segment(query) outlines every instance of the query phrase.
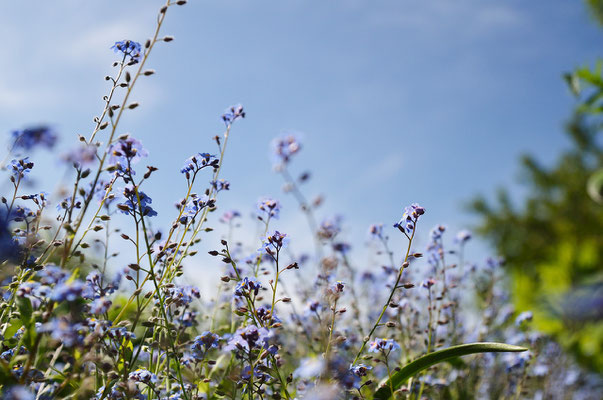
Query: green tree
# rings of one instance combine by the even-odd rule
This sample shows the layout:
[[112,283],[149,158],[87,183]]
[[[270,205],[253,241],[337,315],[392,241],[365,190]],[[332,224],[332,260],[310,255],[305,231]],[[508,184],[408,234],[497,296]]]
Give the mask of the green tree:
[[578,104],[565,131],[571,140],[572,146],[561,154],[553,167],[543,166],[534,156],[522,156],[522,184],[527,187],[528,193],[519,205],[513,203],[506,189],[500,189],[494,202],[488,201],[481,195],[470,203],[471,210],[481,216],[481,222],[476,230],[490,241],[499,253],[506,258],[515,305],[519,311],[530,310],[534,312],[536,326],[543,331],[553,335],[569,350],[573,352],[582,365],[597,371],[603,371],[603,203],[603,147],[600,142],[603,128],[603,93],[602,62],[593,69],[581,68],[564,77],[578,99]]

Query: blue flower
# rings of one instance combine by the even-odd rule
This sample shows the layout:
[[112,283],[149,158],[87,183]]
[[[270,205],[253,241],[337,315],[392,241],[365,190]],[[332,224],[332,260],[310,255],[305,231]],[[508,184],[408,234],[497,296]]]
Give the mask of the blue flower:
[[405,208],[403,215],[399,222],[393,225],[396,228],[403,232],[411,233],[415,229],[416,223],[420,216],[425,213],[425,209],[416,203],[414,203],[409,206]]
[[140,60],[142,47],[141,47],[140,43],[129,40],[122,40],[115,43],[111,48],[116,53],[122,52],[125,56],[129,56],[132,63],[136,63]]
[[53,264],[48,264],[43,267],[43,269],[37,273],[40,278],[41,283],[48,285],[55,285],[67,279],[70,275],[68,272],[57,266]]
[[229,190],[230,188],[230,183],[223,179],[219,179],[221,180],[215,180],[210,182],[211,185],[217,193],[223,190]]
[[215,204],[215,199],[210,199],[206,194],[199,198],[196,194],[192,194],[190,199],[185,208],[180,219],[181,224],[186,224],[189,220],[194,218],[198,215],[200,211],[207,207],[213,208]]
[[275,230],[273,233],[266,236],[263,241],[263,247],[258,250],[261,254],[266,253],[272,256],[276,252],[278,253],[281,249],[287,246],[289,239],[286,234]]
[[277,200],[267,197],[266,197],[259,200],[257,204],[258,217],[262,220],[267,219],[273,218],[274,219],[278,219],[281,207],[280,202]]
[[234,293],[235,297],[240,297],[248,295],[252,293],[257,296],[261,288],[261,284],[258,280],[254,278],[245,277],[237,283]]
[[21,130],[12,131],[13,141],[13,149],[21,149],[29,151],[38,146],[45,147],[49,149],[53,148],[57,141],[57,135],[49,126],[40,126],[36,127],[32,127]]
[[350,371],[355,375],[359,377],[363,377],[367,375],[368,371],[372,369],[372,367],[371,366],[367,366],[363,364],[357,364],[359,365],[352,366],[350,367]]
[[369,234],[372,240],[373,239],[383,239],[383,224],[374,224],[369,227]]
[[[156,216],[157,212],[148,204],[152,204],[152,199],[143,192],[138,190],[138,195],[137,197],[136,192],[132,186],[124,187],[123,194],[126,199],[126,201],[117,205],[117,207],[121,212],[125,214],[136,215],[142,211],[142,215],[149,217]],[[139,204],[138,199],[140,199],[140,208]]]
[[376,339],[369,344],[368,352],[385,352],[385,351],[389,352],[394,351],[400,349],[400,345],[392,339],[388,339],[382,338],[384,339]]
[[51,298],[53,301],[60,302],[65,301],[72,302],[77,300],[83,297],[88,294],[87,287],[82,281],[78,280],[71,281],[62,282],[55,286],[52,291]]
[[282,166],[288,163],[293,155],[297,153],[301,150],[301,145],[298,137],[292,134],[288,134],[283,136],[275,138],[272,142],[273,152],[275,154],[277,161],[275,165],[277,168]]
[[461,244],[461,245],[465,243],[471,239],[472,237],[472,232],[468,230],[462,230],[457,233],[457,234],[454,239],[455,243]]
[[527,311],[520,314],[519,314],[515,321],[516,326],[522,326],[524,323],[532,321],[533,317],[533,313],[531,311]]
[[158,382],[157,376],[151,372],[143,368],[139,368],[129,374],[129,378],[137,382],[143,383],[149,385],[153,385]]
[[10,259],[14,259],[18,256],[20,248],[13,238],[10,229],[7,216],[7,212],[3,208],[0,212],[0,263]]
[[7,167],[11,172],[12,175],[17,179],[24,178],[26,174],[30,172],[34,165],[34,162],[29,161],[29,157],[26,157],[22,159],[13,159]]
[[80,168],[86,165],[91,164],[97,160],[97,147],[93,145],[80,145],[78,147],[63,155],[62,158],[64,162],[71,164],[76,168]]
[[329,286],[327,290],[329,294],[336,295],[342,294],[345,287],[345,283],[344,283],[340,281],[336,281],[330,285]]
[[166,293],[165,300],[169,305],[173,305],[179,307],[188,306],[195,298],[200,299],[200,293],[198,288],[191,286],[185,286],[183,287],[176,287],[168,288]]
[[203,333],[195,338],[191,347],[194,356],[198,359],[203,359],[207,351],[212,348],[217,348],[219,343],[220,337],[216,334],[208,331],[201,332]]
[[34,400],[36,397],[34,393],[32,392],[30,388],[24,386],[16,385],[15,386],[11,386],[2,391],[2,399],[7,400]]
[[240,212],[236,210],[227,210],[220,218],[220,222],[225,223],[229,223],[236,218],[241,216]]
[[50,333],[50,334],[53,339],[60,341],[67,347],[71,347],[82,342],[84,338],[82,333],[83,329],[83,325],[79,323],[73,323],[64,317],[56,318],[45,324],[40,327],[38,331]]
[[[265,370],[257,366],[254,369],[254,381],[264,383],[274,378],[265,372]],[[246,381],[250,379],[251,375],[251,366],[245,366],[241,373],[241,379]]]
[[130,174],[134,175],[135,173],[131,168],[132,164],[136,163],[143,157],[148,157],[148,152],[143,147],[142,143],[133,137],[127,136],[113,143],[108,147],[107,152],[109,155],[108,165],[121,174]]
[[244,110],[242,105],[238,104],[238,105],[231,106],[230,108],[225,111],[221,118],[227,126],[232,124],[235,121],[240,118],[244,118],[246,114]]
[[341,230],[341,224],[343,220],[342,216],[337,215],[332,217],[324,219],[321,223],[317,234],[320,238],[325,239],[333,239]]
[[187,175],[188,178],[190,173],[195,173],[202,169],[210,166],[215,169],[218,167],[219,161],[215,156],[208,153],[197,153],[187,159],[184,165],[181,169],[180,172]]
[[266,328],[259,328],[253,324],[246,327],[238,329],[228,342],[224,349],[226,351],[242,350],[248,352],[249,350],[256,349],[267,348],[269,344],[269,340],[272,336],[272,333]]
[[89,309],[92,314],[99,315],[106,313],[109,309],[111,307],[112,303],[111,301],[104,297],[100,297],[92,301],[89,305]]

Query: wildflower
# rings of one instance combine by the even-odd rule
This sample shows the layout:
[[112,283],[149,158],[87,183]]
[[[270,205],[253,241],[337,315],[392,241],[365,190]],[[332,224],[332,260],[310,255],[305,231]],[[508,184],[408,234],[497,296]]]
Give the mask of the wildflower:
[[22,159],[13,159],[7,167],[11,172],[11,173],[16,179],[20,179],[24,178],[26,174],[30,172],[34,165],[34,162],[29,161],[29,157],[26,157]]
[[400,349],[400,345],[392,339],[388,339],[382,338],[384,339],[376,339],[370,343],[369,342],[369,347],[368,352],[382,352],[386,351],[389,352],[394,351]]
[[462,245],[464,244],[472,238],[472,234],[471,231],[465,230],[460,230],[455,237],[454,242]]
[[53,264],[48,264],[43,267],[43,269],[37,273],[40,278],[40,282],[46,285],[55,285],[65,280],[69,277],[69,273],[61,268]]
[[26,222],[35,217],[36,215],[33,211],[26,207],[21,206],[17,206],[13,211],[12,216],[12,220],[19,222],[25,221]]
[[74,280],[72,281],[68,281],[62,282],[54,287],[51,296],[51,300],[58,302],[66,301],[71,302],[75,301],[83,297],[87,292],[87,287],[82,281],[78,280]]
[[236,210],[229,210],[224,213],[220,219],[220,222],[225,223],[229,223],[236,218],[241,216],[240,212]]
[[372,239],[383,239],[383,224],[374,224],[369,227],[369,234]]
[[128,377],[133,380],[137,382],[143,383],[149,385],[153,385],[158,382],[157,376],[151,372],[143,368],[139,368],[134,371],[130,373]]
[[351,246],[349,243],[343,242],[333,243],[333,249],[337,252],[341,253],[342,254],[346,254],[351,250]]
[[273,151],[278,161],[277,166],[281,166],[287,164],[290,160],[293,155],[297,153],[301,150],[301,145],[298,138],[292,134],[288,134],[274,139],[272,143]]
[[170,305],[174,305],[178,307],[188,306],[195,298],[200,299],[200,293],[198,288],[191,286],[185,286],[183,287],[174,287],[168,288],[165,298],[166,303]]
[[433,279],[428,279],[422,282],[422,287],[429,289],[435,284],[435,280]]
[[136,339],[136,335],[132,332],[128,331],[125,327],[117,327],[115,328],[111,328],[107,334],[111,339],[122,339],[127,341],[130,340]]
[[202,210],[207,207],[213,208],[215,204],[215,199],[210,199],[206,194],[199,198],[196,194],[192,194],[190,199],[185,208],[180,219],[180,223],[184,224],[188,223],[189,219],[194,219],[198,214]]
[[215,169],[218,167],[219,161],[215,156],[208,153],[197,153],[187,159],[184,165],[181,169],[180,172],[187,175],[187,179],[190,175],[190,173],[196,173],[202,169],[210,166]]
[[24,200],[30,200],[34,202],[38,207],[40,209],[46,207],[47,203],[47,199],[50,195],[46,192],[43,191],[41,192],[29,195],[24,195],[20,197]]
[[[152,204],[152,199],[143,192],[138,190],[138,195],[133,187],[131,186],[124,188],[123,194],[126,199],[126,201],[117,205],[118,209],[125,214],[135,215],[141,211],[143,216],[151,217],[157,215],[157,212],[148,204]],[[139,204],[138,199],[140,199],[140,207]]]
[[259,249],[259,253],[266,253],[272,256],[276,250],[277,253],[288,244],[289,239],[286,234],[275,230],[273,233],[266,236],[263,241],[263,247]]
[[[259,366],[255,366],[253,372],[254,380],[257,382],[264,383],[274,378],[268,374]],[[250,379],[251,375],[251,366],[247,366],[242,369],[241,375],[241,379],[246,381]]]
[[84,166],[89,165],[96,161],[97,157],[97,147],[93,145],[81,145],[76,148],[65,154],[62,156],[63,161],[72,165],[78,169]]
[[61,342],[62,342],[65,347],[71,347],[82,342],[84,338],[82,333],[83,325],[79,323],[73,323],[64,317],[56,318],[47,323],[39,327],[39,332],[48,332],[52,338]]
[[442,237],[442,236],[446,229],[446,227],[442,225],[436,225],[430,232],[430,239],[434,242],[439,241]]
[[91,298],[98,298],[110,294],[114,293],[119,287],[120,282],[123,274],[119,273],[115,274],[113,280],[105,282],[104,283],[101,274],[97,271],[92,271],[86,276],[87,293],[91,295],[90,299]]
[[260,200],[257,204],[258,216],[261,220],[273,218],[278,219],[280,211],[281,206],[279,201],[268,197]]
[[249,295],[252,293],[257,296],[261,287],[261,283],[254,278],[245,277],[236,285],[234,293],[235,297],[240,297]]
[[7,212],[3,208],[0,212],[0,263],[10,259],[15,259],[19,252],[19,248],[18,244],[14,240],[9,228],[8,217],[6,216]]
[[268,346],[268,342],[272,334],[267,328],[259,328],[253,324],[246,327],[238,329],[228,342],[224,349],[226,351],[242,350],[247,352],[253,349],[260,349]]
[[425,209],[416,203],[414,203],[409,206],[405,208],[402,218],[393,226],[403,232],[410,233],[415,229],[416,223],[421,215],[425,214]]
[[246,115],[242,105],[238,104],[238,105],[231,106],[230,108],[225,111],[225,112],[221,117],[227,126],[232,124],[235,121],[240,118],[244,118]]
[[496,258],[490,257],[489,256],[486,260],[486,267],[489,269],[493,270],[498,268],[504,265],[505,260],[501,257]]
[[224,190],[229,190],[230,188],[230,183],[227,181],[223,179],[222,179],[215,181],[215,180],[210,182],[211,185],[217,193],[218,192]]
[[328,288],[328,292],[335,295],[343,293],[343,292],[345,285],[343,282],[339,281],[336,282],[331,284]]
[[129,56],[132,63],[136,63],[140,61],[142,48],[140,43],[129,40],[122,40],[115,43],[111,48],[116,53],[122,52],[125,56]]
[[198,359],[202,359],[207,351],[212,348],[217,348],[219,343],[220,337],[216,334],[208,331],[201,332],[203,333],[195,338],[191,347],[192,352]]
[[98,315],[106,313],[113,303],[105,297],[101,297],[94,300],[94,301],[89,304],[89,309],[92,314]]
[[148,155],[147,151],[143,148],[142,143],[133,137],[127,136],[121,138],[109,146],[107,151],[109,155],[108,165],[114,169],[120,174],[128,175],[129,174],[133,175],[136,173],[131,169],[131,165],[139,161],[143,157],[147,157]]
[[28,387],[19,385],[15,385],[9,387],[2,391],[1,396],[2,394],[2,399],[7,400],[34,400],[36,397],[34,393]]
[[527,311],[519,314],[515,321],[516,326],[522,326],[524,323],[532,321],[533,317],[533,313],[531,311]]
[[333,217],[324,219],[321,223],[317,233],[320,238],[328,240],[334,238],[341,230],[341,225],[343,218],[340,216],[335,216]]
[[41,146],[49,149],[53,148],[57,141],[57,135],[49,126],[40,126],[36,127],[32,127],[21,130],[12,131],[13,143],[13,148],[29,151],[37,146]]
[[367,366],[363,364],[359,364],[354,366],[350,366],[350,369],[353,374],[359,377],[363,377],[367,375],[368,371],[372,369],[372,367],[371,366]]

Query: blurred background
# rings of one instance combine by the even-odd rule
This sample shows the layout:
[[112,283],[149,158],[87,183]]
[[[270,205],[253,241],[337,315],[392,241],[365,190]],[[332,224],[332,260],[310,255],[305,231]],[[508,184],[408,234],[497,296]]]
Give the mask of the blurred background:
[[[133,98],[142,105],[127,115],[120,127],[142,141],[149,152],[149,163],[160,168],[145,191],[153,198],[157,225],[168,226],[174,217],[173,204],[184,194],[185,182],[178,170],[192,153],[216,151],[210,138],[224,130],[220,116],[228,106],[241,102],[248,116],[235,127],[222,174],[231,184],[231,191],[220,194],[220,210],[236,209],[249,216],[260,196],[280,198],[284,208],[276,227],[300,239],[309,233],[294,201],[281,192],[281,182],[273,171],[269,143],[278,134],[295,133],[302,137],[303,149],[292,168],[313,173],[305,189],[309,196],[325,195],[319,216],[344,215],[345,237],[353,244],[358,266],[368,259],[362,248],[370,223],[394,224],[408,203],[418,202],[427,209],[423,231],[440,222],[454,232],[467,227],[482,235],[467,248],[477,263],[490,254],[500,254],[507,259],[508,276],[517,309],[534,311],[536,327],[557,337],[585,368],[603,371],[603,211],[596,172],[603,164],[601,141],[601,70],[596,64],[602,52],[601,1],[494,2],[473,0],[308,2],[300,1],[193,1],[167,18],[163,33],[175,36],[175,41],[157,48],[147,66],[158,72],[138,85]],[[61,136],[53,154],[37,153],[31,157],[37,163],[32,175],[36,187],[52,193],[71,172],[56,157],[76,145],[77,133],[88,137],[108,86],[103,77],[112,72],[113,42],[125,39],[145,42],[161,1],[39,1],[5,3],[0,18],[2,56],[0,60],[0,128],[9,146],[10,131],[38,124],[50,124]],[[195,277],[214,273],[205,256],[188,265],[190,276],[208,291],[212,284]],[[210,248],[221,234],[219,230],[207,239]],[[294,244],[299,248],[312,245],[301,240]]]

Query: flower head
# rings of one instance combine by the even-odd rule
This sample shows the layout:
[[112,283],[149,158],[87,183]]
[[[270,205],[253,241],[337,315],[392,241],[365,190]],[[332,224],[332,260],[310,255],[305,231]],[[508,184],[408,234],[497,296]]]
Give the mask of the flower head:
[[202,358],[207,351],[212,348],[217,348],[219,343],[220,337],[216,334],[209,331],[204,331],[203,333],[195,338],[192,345],[191,344],[191,349],[197,358]]
[[392,339],[384,339],[386,338],[378,339],[373,340],[369,345],[368,352],[385,352],[385,351],[389,352],[394,351],[400,349],[400,345]]
[[271,218],[278,219],[281,207],[280,201],[267,197],[266,197],[259,200],[257,204],[257,208],[258,216],[261,220],[266,220]]
[[261,284],[258,280],[254,278],[245,277],[236,285],[234,293],[235,297],[240,297],[252,294],[253,292],[256,296],[261,288]]
[[132,169],[132,165],[139,161],[143,157],[149,156],[147,152],[140,141],[128,135],[127,137],[121,138],[109,146],[107,151],[109,155],[108,165],[113,168],[120,174],[130,174],[134,175],[135,173]]
[[208,153],[197,153],[186,160],[184,165],[180,171],[189,177],[191,173],[195,173],[204,168],[208,167],[217,168],[220,161],[215,156]]
[[21,159],[15,159],[11,160],[11,161],[7,167],[11,172],[11,173],[16,179],[20,179],[24,178],[26,174],[30,172],[34,165],[34,163],[30,161],[28,157]]
[[115,43],[111,48],[116,53],[121,53],[125,56],[129,56],[132,63],[136,63],[140,60],[141,56],[141,52],[142,48],[140,43],[129,40],[122,40]]
[[[117,205],[118,208],[122,213],[127,214],[134,215],[142,211],[142,215],[150,217],[157,215],[157,212],[149,205],[152,203],[152,199],[143,192],[138,190],[138,196],[136,192],[132,186],[124,188],[123,193],[124,198],[125,197],[126,201]],[[140,200],[140,206],[139,203],[139,198]]]
[[393,226],[403,232],[410,233],[415,229],[416,223],[421,215],[425,214],[425,209],[416,203],[414,203],[409,206],[405,208],[402,218]]
[[157,376],[149,371],[143,368],[139,368],[129,374],[129,378],[137,382],[143,383],[149,385],[153,385],[158,382]]
[[53,148],[57,141],[57,135],[49,126],[40,126],[36,127],[32,127],[21,130],[12,131],[13,143],[13,149],[20,149],[29,151],[38,146],[45,147],[49,149]]
[[263,242],[263,247],[259,249],[259,253],[266,253],[272,256],[276,252],[278,253],[281,249],[287,246],[289,239],[286,234],[275,230],[273,233],[266,236]]
[[246,115],[242,105],[238,104],[238,105],[231,106],[230,108],[225,111],[221,118],[227,126],[230,125],[236,120],[240,118],[244,118]]
[[277,161],[276,166],[281,166],[287,164],[290,160],[293,155],[297,153],[301,150],[301,145],[298,137],[292,134],[289,134],[275,138],[272,142],[273,151],[276,157]]

